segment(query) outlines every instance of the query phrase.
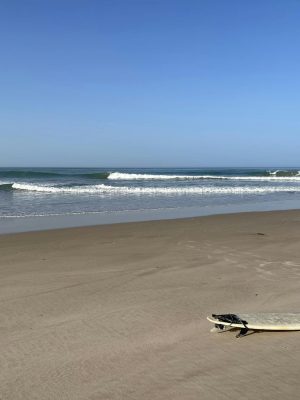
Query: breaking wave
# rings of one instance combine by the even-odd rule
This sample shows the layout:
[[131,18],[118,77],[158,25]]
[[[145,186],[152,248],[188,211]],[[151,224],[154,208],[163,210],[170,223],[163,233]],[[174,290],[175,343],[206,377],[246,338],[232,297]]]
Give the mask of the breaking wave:
[[152,195],[170,195],[193,194],[197,195],[206,194],[250,194],[288,192],[300,192],[300,187],[268,186],[263,187],[259,186],[253,187],[248,186],[240,187],[213,187],[209,186],[201,187],[137,187],[101,185],[80,186],[70,187],[60,187],[13,183],[10,187],[14,190],[20,190],[32,192],[62,194],[116,194],[141,195],[145,194]]
[[300,171],[298,170],[283,170],[277,169],[279,170],[272,171],[268,171],[268,174],[275,177],[300,177]]

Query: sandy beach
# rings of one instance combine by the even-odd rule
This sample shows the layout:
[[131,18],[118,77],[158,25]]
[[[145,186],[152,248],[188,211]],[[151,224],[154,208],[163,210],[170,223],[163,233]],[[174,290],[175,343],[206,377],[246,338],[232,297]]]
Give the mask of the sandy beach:
[[176,220],[131,223],[23,233],[0,236],[0,291],[1,311],[0,334],[0,400],[31,400],[124,399],[136,400],[275,399],[296,399],[299,395],[300,332],[263,332],[236,339],[233,332],[212,335],[206,316],[212,313],[245,312],[300,312],[300,210],[222,215]]

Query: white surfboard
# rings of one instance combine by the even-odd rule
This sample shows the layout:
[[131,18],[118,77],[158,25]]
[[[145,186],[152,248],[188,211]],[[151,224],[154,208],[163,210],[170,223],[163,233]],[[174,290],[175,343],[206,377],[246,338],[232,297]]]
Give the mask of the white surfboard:
[[240,328],[241,332],[237,337],[246,335],[248,330],[256,330],[279,331],[295,331],[300,330],[300,313],[257,313],[249,314],[239,313],[237,314],[214,314],[210,317],[206,317],[209,321],[215,324],[215,327],[211,330],[214,332],[222,332],[236,328]]

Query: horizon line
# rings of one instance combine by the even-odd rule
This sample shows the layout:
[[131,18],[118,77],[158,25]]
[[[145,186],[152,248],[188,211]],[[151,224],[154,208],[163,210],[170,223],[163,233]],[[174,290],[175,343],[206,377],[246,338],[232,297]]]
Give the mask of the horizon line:
[[243,168],[247,169],[262,168],[300,168],[300,164],[299,166],[292,165],[294,166],[278,165],[268,165],[246,166],[236,165],[226,166],[222,165],[216,166],[161,166],[48,166],[23,166],[25,165],[19,166],[14,166],[11,165],[7,166],[0,166],[0,168],[41,168],[46,168],[59,169],[63,168],[78,169],[82,169],[87,168],[85,169],[110,168],[117,169],[115,168],[126,169],[173,169],[177,168],[188,169],[194,168],[199,169],[210,168],[214,169],[221,168]]

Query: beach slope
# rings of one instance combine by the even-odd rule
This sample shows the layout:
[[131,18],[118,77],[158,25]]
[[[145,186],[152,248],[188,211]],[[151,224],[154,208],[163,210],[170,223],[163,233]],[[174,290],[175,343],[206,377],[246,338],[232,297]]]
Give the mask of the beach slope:
[[236,339],[233,332],[210,334],[211,325],[205,318],[212,313],[257,312],[300,312],[300,211],[271,212],[222,215],[187,219],[120,224],[5,235],[0,235],[0,347],[0,398],[4,400],[105,399],[151,400],[234,399],[296,399],[299,393],[300,332],[263,332]]

